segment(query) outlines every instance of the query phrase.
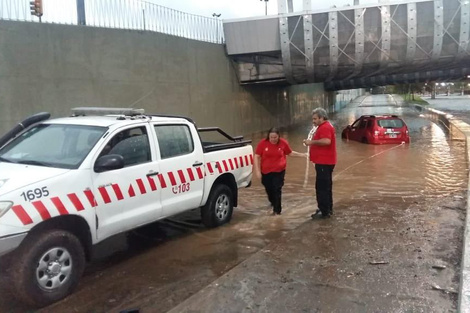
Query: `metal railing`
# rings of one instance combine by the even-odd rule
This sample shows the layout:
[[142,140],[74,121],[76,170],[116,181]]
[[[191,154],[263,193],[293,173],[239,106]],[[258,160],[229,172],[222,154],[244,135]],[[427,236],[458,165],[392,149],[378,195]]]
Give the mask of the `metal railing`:
[[[86,26],[151,31],[197,40],[216,43],[224,43],[223,24],[221,20],[214,18],[190,14],[140,0],[84,0],[85,6],[85,12]],[[44,14],[41,18],[41,22],[74,25],[78,25],[77,10],[77,0],[43,0]],[[7,20],[34,22],[39,22],[39,18],[30,14],[29,0],[0,0],[0,19]]]

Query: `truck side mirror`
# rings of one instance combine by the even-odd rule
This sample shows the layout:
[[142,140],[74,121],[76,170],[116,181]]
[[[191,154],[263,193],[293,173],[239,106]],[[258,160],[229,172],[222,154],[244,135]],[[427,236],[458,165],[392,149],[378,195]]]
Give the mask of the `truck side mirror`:
[[95,163],[94,167],[94,171],[98,173],[124,168],[124,159],[121,155],[115,154],[109,154],[111,155],[106,155],[99,157]]

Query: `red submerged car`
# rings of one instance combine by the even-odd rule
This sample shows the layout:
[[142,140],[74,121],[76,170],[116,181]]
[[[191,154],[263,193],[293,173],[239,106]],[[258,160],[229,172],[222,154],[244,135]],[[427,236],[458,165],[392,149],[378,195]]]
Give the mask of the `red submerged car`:
[[352,124],[347,126],[342,133],[342,138],[372,144],[392,144],[409,143],[410,141],[408,128],[402,119],[395,115],[363,115]]

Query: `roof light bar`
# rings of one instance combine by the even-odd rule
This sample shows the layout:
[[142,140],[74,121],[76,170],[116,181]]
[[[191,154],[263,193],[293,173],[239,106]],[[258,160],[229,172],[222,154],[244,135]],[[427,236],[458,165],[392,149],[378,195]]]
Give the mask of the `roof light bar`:
[[121,115],[132,116],[141,115],[145,113],[145,109],[123,108],[118,108],[98,107],[78,107],[72,109],[72,116],[88,116],[92,115],[96,116],[107,115]]

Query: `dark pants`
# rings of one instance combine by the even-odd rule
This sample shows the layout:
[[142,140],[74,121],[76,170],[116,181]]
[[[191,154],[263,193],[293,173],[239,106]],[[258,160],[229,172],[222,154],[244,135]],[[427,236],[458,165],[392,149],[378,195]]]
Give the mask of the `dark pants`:
[[332,175],[335,165],[329,165],[315,164],[316,176],[316,184],[315,184],[318,207],[322,213],[322,215],[328,215],[332,213],[333,209],[332,183]]
[[282,189],[284,182],[285,171],[280,172],[273,172],[266,174],[262,174],[262,183],[264,186],[269,200],[273,207],[273,211],[276,213],[281,213],[282,209],[281,202],[282,193]]

